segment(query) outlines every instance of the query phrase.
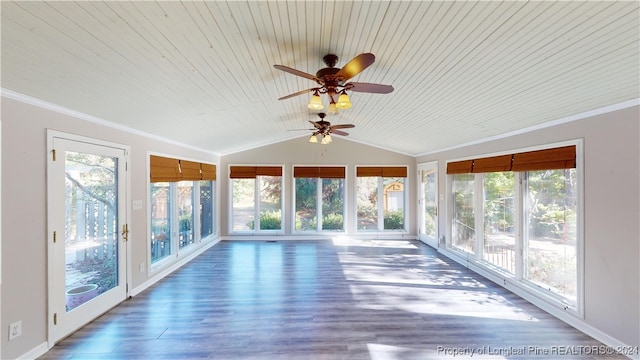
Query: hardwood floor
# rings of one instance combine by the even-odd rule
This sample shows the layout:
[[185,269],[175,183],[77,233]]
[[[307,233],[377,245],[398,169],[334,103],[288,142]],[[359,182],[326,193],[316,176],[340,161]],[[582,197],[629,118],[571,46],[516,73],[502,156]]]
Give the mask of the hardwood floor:
[[139,295],[127,301],[60,342],[40,359],[414,359],[478,358],[597,359],[626,359],[619,355],[603,356],[602,344],[551,316],[517,296],[436,253],[433,249],[417,241],[347,240],[339,242],[323,241],[223,241]]

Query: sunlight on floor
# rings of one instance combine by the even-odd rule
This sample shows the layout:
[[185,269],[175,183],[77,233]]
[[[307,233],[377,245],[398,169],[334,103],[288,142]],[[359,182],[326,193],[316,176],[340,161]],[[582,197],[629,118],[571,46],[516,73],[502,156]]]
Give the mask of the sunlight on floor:
[[484,359],[507,359],[507,357],[495,355],[481,354],[477,353],[486,350],[481,347],[470,347],[456,348],[443,346],[439,346],[437,350],[429,349],[420,349],[398,346],[379,344],[367,344],[370,356],[372,360],[385,360],[418,359],[439,359],[437,360],[450,358],[461,359],[479,358]]
[[360,246],[377,247],[381,247],[399,249],[418,249],[415,245],[408,241],[404,240],[387,240],[365,239],[356,239],[346,236],[339,236],[332,239],[334,245],[339,246]]

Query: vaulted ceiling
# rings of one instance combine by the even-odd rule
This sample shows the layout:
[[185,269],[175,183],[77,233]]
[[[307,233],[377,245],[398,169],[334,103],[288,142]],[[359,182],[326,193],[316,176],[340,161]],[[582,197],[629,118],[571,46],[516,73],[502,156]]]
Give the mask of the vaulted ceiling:
[[224,154],[310,134],[308,120],[317,120],[315,113],[307,109],[310,93],[278,101],[283,96],[316,86],[312,80],[275,69],[275,63],[312,74],[324,66],[323,55],[337,54],[339,68],[360,53],[375,53],[375,62],[351,81],[392,85],[396,90],[389,94],[349,93],[354,106],[326,119],[334,124],[353,123],[348,139],[414,155],[422,154],[520,130],[579,113],[640,98],[640,15],[639,2],[520,2],[334,1],[88,2],[2,2],[2,79],[2,88],[118,124],[220,154]]

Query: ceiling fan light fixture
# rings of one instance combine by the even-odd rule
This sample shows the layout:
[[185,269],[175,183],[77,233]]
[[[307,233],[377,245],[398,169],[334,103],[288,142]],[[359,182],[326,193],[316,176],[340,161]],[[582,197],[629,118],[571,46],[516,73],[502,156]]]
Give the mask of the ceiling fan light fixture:
[[318,143],[318,140],[316,135],[314,134],[312,135],[311,135],[308,141],[311,143]]
[[332,98],[330,104],[329,102],[328,113],[333,115],[337,114],[338,111],[336,103],[335,102]]
[[322,139],[321,144],[325,144],[324,145],[328,144],[332,142],[332,138],[331,138],[330,134],[325,134]]
[[324,107],[322,103],[322,100],[318,92],[316,91],[311,98],[309,104],[308,103],[308,108],[312,110],[322,110]]
[[347,109],[351,107],[352,105],[346,91],[343,90],[340,95],[336,104],[337,109]]

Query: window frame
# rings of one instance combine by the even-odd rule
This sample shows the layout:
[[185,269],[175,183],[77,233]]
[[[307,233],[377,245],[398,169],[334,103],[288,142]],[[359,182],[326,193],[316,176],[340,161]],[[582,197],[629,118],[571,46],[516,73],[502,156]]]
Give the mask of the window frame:
[[[329,234],[343,234],[347,233],[348,217],[347,210],[348,206],[347,201],[349,197],[348,184],[347,167],[343,165],[303,166],[305,165],[292,165],[291,182],[292,186],[291,193],[291,231],[291,235],[306,235]],[[316,226],[315,230],[296,230],[296,215],[297,211],[296,204],[297,195],[296,191],[297,187],[296,182],[296,178],[307,179],[316,179]],[[342,216],[343,218],[341,230],[332,230],[323,228],[323,202],[322,193],[324,180],[333,180],[339,178],[342,182]],[[320,169],[315,177],[306,177],[300,176],[296,177],[296,168],[316,168]],[[338,168],[345,175],[341,177],[332,175],[328,177],[321,177],[323,170],[320,168]]]
[[[383,233],[407,233],[408,221],[408,205],[409,195],[407,190],[409,183],[408,170],[406,166],[356,166],[355,176],[354,206],[355,232],[361,234],[370,234],[378,232]],[[392,178],[399,178],[403,179],[403,193],[402,197],[403,201],[403,229],[385,229],[384,220],[385,216],[384,203],[384,179],[390,179]],[[359,203],[358,198],[359,184],[360,186],[359,178],[375,178],[377,185],[377,200],[376,204],[377,216],[377,229],[373,230],[359,229],[358,224],[359,219],[358,214]],[[404,168],[406,172],[404,177],[400,176],[384,176],[384,168],[392,169],[395,168]],[[382,172],[377,175],[373,175],[369,174],[358,176],[358,168],[365,168],[369,169],[378,168]]]
[[[576,139],[567,141],[514,150],[509,152],[490,154],[485,156],[500,156],[516,152],[529,152],[567,146],[575,146],[576,195],[576,272],[577,270],[575,304],[569,303],[566,297],[547,289],[524,278],[524,267],[527,260],[524,256],[524,219],[525,213],[523,200],[524,192],[523,182],[526,171],[514,171],[515,183],[515,195],[514,204],[516,208],[515,221],[516,242],[515,246],[516,256],[516,266],[515,273],[508,272],[483,259],[483,242],[484,210],[482,206],[483,200],[484,178],[483,173],[475,173],[475,222],[477,227],[474,240],[475,248],[475,255],[452,246],[452,232],[454,207],[453,192],[453,174],[449,173],[446,177],[447,197],[447,222],[445,246],[439,249],[452,259],[468,267],[500,285],[508,288],[536,304],[543,303],[568,312],[580,318],[584,318],[584,175],[584,152],[582,139]],[[464,165],[467,160],[452,160],[458,167]]]
[[[229,165],[229,175],[234,167],[250,169],[248,168],[254,168],[253,173],[242,179],[253,179],[253,186],[254,190],[253,195],[253,213],[254,229],[238,230],[234,230],[234,205],[233,201],[234,183],[234,179],[241,179],[240,177],[236,178],[228,177],[228,195],[229,193],[228,209],[229,213],[228,222],[229,235],[254,234],[284,234],[284,193],[285,189],[284,176],[284,167],[281,165]],[[261,229],[260,221],[261,207],[261,182],[263,177],[275,177],[280,176],[280,212],[281,216],[280,223],[280,229]],[[280,175],[261,175],[255,173],[255,169],[260,169],[263,168],[280,168]]]

